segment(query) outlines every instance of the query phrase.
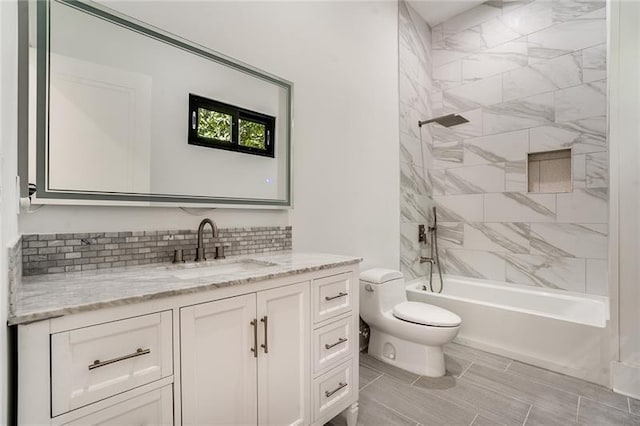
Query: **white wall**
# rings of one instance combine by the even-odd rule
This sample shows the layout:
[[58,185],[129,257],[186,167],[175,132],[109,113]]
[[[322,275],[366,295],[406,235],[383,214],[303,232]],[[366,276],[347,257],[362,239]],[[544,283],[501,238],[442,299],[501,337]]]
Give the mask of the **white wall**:
[[0,170],[0,322],[0,423],[7,423],[7,332],[6,323],[8,300],[7,245],[15,243],[18,232],[15,176],[17,175],[17,26],[17,2],[13,0],[0,2]]
[[195,228],[201,217],[210,216],[223,226],[277,225],[293,224],[294,250],[330,252],[365,256],[365,267],[374,266],[399,267],[399,221],[397,21],[397,5],[393,2],[167,2],[109,2],[110,7],[294,82],[294,209],[290,211],[218,210],[193,217],[177,209],[160,208],[46,207],[36,213],[22,216],[20,224],[22,233],[119,230]]
[[[618,277],[617,290],[618,298],[612,302],[613,312],[618,308],[619,332],[619,363],[614,363],[612,370],[612,383],[615,390],[640,398],[640,267],[638,263],[638,254],[640,250],[640,172],[637,167],[640,162],[640,123],[637,119],[640,115],[640,73],[640,3],[636,2],[621,1],[612,3],[611,73],[610,128],[611,139],[612,187],[618,203],[612,209],[612,225],[617,225],[618,253],[618,263],[612,257],[612,277]],[[612,294],[616,294],[614,287]]]

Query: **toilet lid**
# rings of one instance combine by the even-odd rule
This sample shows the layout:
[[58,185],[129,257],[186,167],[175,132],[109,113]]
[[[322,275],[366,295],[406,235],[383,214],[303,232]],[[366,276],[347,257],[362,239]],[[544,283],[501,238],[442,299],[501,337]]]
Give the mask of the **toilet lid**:
[[418,302],[407,301],[394,306],[393,315],[402,320],[425,325],[443,327],[450,327],[459,326],[462,321],[459,316],[445,309],[436,306]]

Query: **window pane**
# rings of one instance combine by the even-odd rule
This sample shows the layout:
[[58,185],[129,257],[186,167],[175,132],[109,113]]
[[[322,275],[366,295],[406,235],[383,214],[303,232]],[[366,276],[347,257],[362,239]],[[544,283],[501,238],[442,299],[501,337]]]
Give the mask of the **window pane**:
[[266,150],[266,128],[265,124],[239,119],[239,145],[243,146],[256,148]]
[[214,139],[227,142],[231,142],[232,126],[232,116],[227,114],[222,113],[201,108],[198,108],[198,122],[197,133],[199,137]]

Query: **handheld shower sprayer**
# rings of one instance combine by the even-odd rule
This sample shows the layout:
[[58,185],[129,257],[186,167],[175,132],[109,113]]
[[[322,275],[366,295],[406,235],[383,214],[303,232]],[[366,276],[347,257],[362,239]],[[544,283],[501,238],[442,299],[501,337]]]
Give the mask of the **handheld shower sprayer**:
[[[430,255],[427,257],[420,257],[420,263],[429,263],[429,289],[431,292],[435,292],[433,288],[433,272],[434,264],[437,268],[440,282],[439,290],[436,293],[442,293],[444,285],[441,268],[437,243],[437,228],[438,230],[437,222],[436,207],[434,206],[432,210],[433,212],[433,223],[428,227],[428,231],[430,238]],[[420,228],[419,241],[426,243],[426,235],[424,235],[424,227]],[[423,285],[423,290],[427,291],[427,286]]]

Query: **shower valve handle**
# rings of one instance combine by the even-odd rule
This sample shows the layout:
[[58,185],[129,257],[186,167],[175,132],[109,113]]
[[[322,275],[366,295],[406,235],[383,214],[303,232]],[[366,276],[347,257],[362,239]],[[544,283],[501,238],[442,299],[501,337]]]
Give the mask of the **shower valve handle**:
[[424,243],[428,242],[427,241],[425,229],[425,225],[421,224],[419,224],[418,227],[418,241]]

